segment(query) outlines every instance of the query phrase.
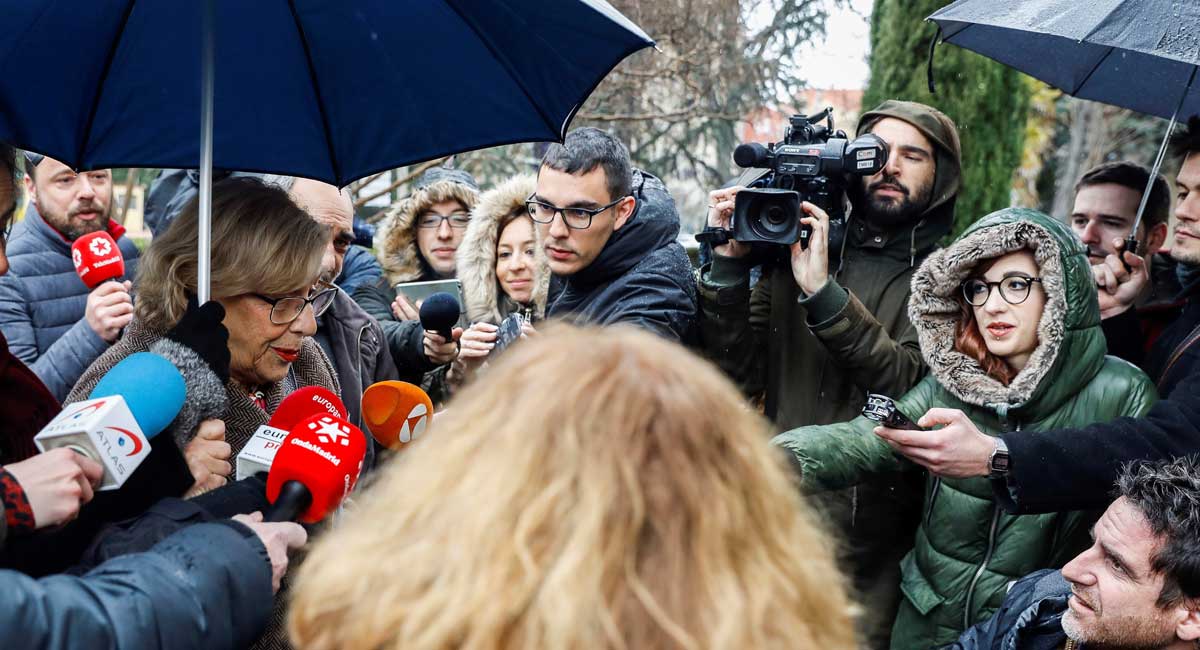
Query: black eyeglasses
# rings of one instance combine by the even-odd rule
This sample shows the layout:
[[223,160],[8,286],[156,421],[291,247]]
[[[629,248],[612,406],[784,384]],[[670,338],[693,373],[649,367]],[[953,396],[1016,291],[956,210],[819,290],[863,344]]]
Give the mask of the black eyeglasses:
[[280,298],[273,298],[255,293],[250,294],[272,305],[270,316],[272,324],[285,325],[294,322],[301,314],[306,306],[312,305],[314,317],[319,317],[330,307],[336,295],[337,288],[325,282],[319,282],[314,289],[317,293],[312,293],[306,298],[292,296]]
[[470,214],[463,212],[457,212],[450,215],[441,215],[434,213],[429,213],[419,216],[417,222],[417,228],[439,228],[443,221],[448,221],[451,228],[462,229],[467,228],[470,222]]
[[973,306],[979,307],[985,305],[990,298],[993,288],[999,288],[1001,298],[1013,306],[1022,303],[1029,297],[1034,282],[1042,282],[1041,278],[1021,276],[1011,276],[996,282],[989,282],[978,278],[965,281],[962,286],[963,295],[967,302]]
[[586,229],[590,227],[593,217],[620,203],[625,197],[620,197],[610,203],[599,208],[592,209],[577,207],[564,208],[533,199],[531,195],[525,202],[526,208],[530,216],[535,222],[545,224],[552,223],[556,214],[562,213],[564,224],[571,229]]

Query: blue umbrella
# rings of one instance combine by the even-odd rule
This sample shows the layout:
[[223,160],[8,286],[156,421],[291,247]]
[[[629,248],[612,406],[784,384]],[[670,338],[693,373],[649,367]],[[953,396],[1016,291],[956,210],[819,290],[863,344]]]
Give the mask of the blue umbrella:
[[50,156],[75,168],[152,167],[201,168],[201,299],[207,298],[208,228],[212,168],[271,172],[319,179],[339,186],[383,170],[452,153],[515,142],[561,140],[577,110],[600,81],[622,59],[654,41],[602,0],[95,0],[0,0],[0,140]]
[[[994,0],[959,0],[928,17],[937,24],[943,41],[969,49],[1037,78],[1076,97],[1098,101],[1169,119],[1168,129],[1153,166],[1151,181],[1156,177],[1166,151],[1167,141],[1179,115],[1200,113],[1200,87],[1194,86],[1200,61],[1200,2],[1176,0],[1019,0],[1001,2]],[[1151,190],[1147,187],[1126,247],[1128,251],[1138,248],[1134,237]]]

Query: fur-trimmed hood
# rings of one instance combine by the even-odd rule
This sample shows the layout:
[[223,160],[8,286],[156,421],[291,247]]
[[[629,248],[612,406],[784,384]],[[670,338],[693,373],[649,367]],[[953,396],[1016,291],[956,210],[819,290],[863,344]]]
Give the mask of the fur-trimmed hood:
[[[1102,367],[1106,350],[1093,278],[1083,247],[1065,225],[1037,211],[1011,207],[994,213],[973,224],[953,245],[931,254],[912,277],[909,316],[918,332],[922,353],[935,378],[950,393],[967,403],[1004,412],[1019,410],[1035,413],[1049,411],[1079,391]],[[1006,386],[986,375],[979,362],[954,349],[955,327],[960,317],[960,285],[981,262],[1027,248],[1035,255],[1047,299],[1038,330],[1039,343],[1025,368]]]
[[390,284],[436,279],[435,274],[420,253],[416,239],[416,216],[436,203],[447,200],[457,200],[471,211],[476,205],[479,195],[477,190],[465,184],[445,179],[420,187],[412,194],[391,207],[381,221],[380,232],[376,239],[381,243],[379,249],[379,259]]
[[[468,318],[472,322],[482,321],[497,324],[518,308],[517,304],[501,291],[496,274],[497,242],[500,235],[499,223],[506,216],[518,210],[524,211],[524,202],[536,189],[536,177],[532,175],[520,175],[509,179],[500,185],[482,194],[472,213],[472,219],[457,253],[457,265],[458,277],[462,283]],[[535,247],[534,287],[532,301],[535,318],[540,318],[544,315],[550,278],[550,273],[536,228],[534,230],[537,243]]]

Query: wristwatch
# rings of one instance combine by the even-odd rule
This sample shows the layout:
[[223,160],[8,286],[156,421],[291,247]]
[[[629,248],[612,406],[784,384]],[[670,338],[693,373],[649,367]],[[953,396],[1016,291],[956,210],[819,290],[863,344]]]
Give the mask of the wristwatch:
[[1001,437],[994,437],[995,446],[989,458],[988,465],[990,478],[1006,478],[1010,471],[1010,458],[1009,451],[1005,442]]

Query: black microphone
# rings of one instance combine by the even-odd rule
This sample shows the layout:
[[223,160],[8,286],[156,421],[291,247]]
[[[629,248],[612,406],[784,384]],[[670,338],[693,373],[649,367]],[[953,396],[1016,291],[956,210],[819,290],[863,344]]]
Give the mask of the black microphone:
[[423,328],[427,331],[432,331],[440,335],[448,342],[452,340],[452,331],[454,326],[460,318],[461,310],[460,303],[451,293],[439,292],[431,295],[423,301],[419,311],[420,320]]
[[735,163],[741,168],[764,167],[769,157],[769,152],[768,148],[758,143],[744,143],[735,148],[733,156]]

